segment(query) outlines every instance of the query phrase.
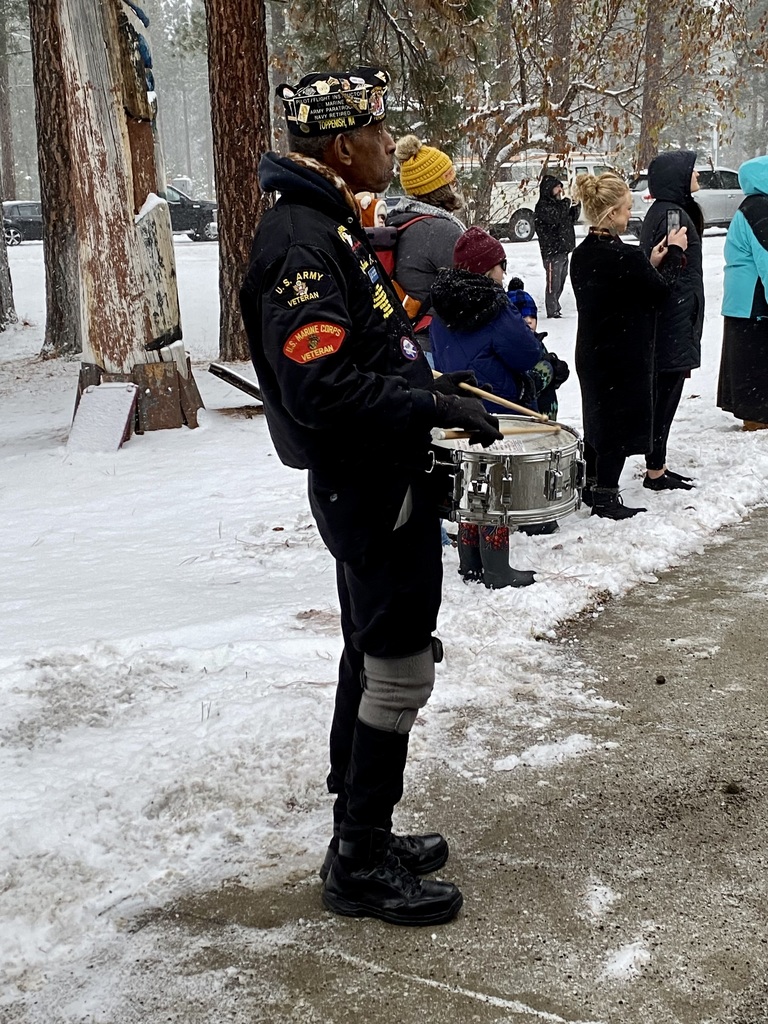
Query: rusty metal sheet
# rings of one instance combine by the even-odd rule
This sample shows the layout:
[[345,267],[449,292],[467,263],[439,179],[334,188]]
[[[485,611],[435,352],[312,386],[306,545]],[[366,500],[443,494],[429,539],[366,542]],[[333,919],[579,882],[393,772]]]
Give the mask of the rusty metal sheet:
[[177,428],[183,425],[178,372],[173,363],[156,363],[136,364],[132,371],[132,378],[139,387],[138,398],[138,416],[137,433],[152,430]]
[[182,414],[188,427],[195,428],[199,425],[197,415],[199,409],[204,408],[204,404],[193,375],[189,357],[187,357],[187,377],[178,373]]

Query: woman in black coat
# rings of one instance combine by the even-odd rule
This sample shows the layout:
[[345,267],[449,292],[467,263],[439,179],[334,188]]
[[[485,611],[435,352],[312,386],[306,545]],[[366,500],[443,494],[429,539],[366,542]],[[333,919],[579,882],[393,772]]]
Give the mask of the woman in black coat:
[[658,311],[656,331],[656,353],[653,443],[646,456],[646,476],[643,486],[652,490],[691,489],[691,480],[666,469],[667,444],[672,422],[680,401],[685,379],[700,365],[704,312],[704,297],[701,238],[704,224],[702,211],[691,195],[698,189],[698,173],[694,169],[696,152],[681,150],[659,154],[649,165],[648,187],[655,200],[644,219],[639,245],[647,256],[667,236],[667,212],[679,210],[681,226],[687,229],[688,246],[684,265],[666,301]]
[[625,519],[646,509],[624,507],[619,495],[619,480],[627,455],[650,451],[653,426],[654,339],[656,312],[665,302],[683,263],[683,253],[687,245],[685,228],[671,234],[668,247],[663,240],[651,251],[650,260],[636,247],[624,244],[618,236],[626,230],[632,206],[632,196],[623,179],[611,172],[597,176],[583,175],[577,179],[578,192],[591,230],[572,255],[571,279],[577,303],[578,321],[575,361],[581,386],[587,483],[582,499],[592,506],[592,514],[611,519]]

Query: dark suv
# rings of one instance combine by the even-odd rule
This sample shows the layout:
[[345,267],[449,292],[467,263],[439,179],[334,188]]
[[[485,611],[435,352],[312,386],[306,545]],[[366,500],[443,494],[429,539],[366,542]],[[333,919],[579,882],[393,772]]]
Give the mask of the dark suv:
[[41,206],[40,202],[24,201],[7,201],[3,204],[3,227],[6,244],[10,246],[17,245],[26,240],[42,240],[43,224]]
[[186,233],[190,239],[195,241],[214,240],[218,239],[217,206],[215,201],[194,199],[170,185],[166,185],[164,197],[168,203],[173,233]]

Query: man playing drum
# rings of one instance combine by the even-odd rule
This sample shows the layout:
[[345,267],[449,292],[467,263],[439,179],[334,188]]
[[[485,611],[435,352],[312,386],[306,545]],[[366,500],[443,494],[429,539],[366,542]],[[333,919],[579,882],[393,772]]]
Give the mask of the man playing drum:
[[418,877],[444,865],[449,849],[442,835],[398,836],[391,833],[393,808],[401,799],[410,728],[430,696],[442,647],[433,636],[440,602],[442,576],[439,513],[427,469],[431,426],[459,426],[484,446],[499,438],[496,419],[475,399],[461,397],[457,386],[468,374],[446,375],[435,382],[394,290],[366,238],[354,192],[384,192],[392,179],[394,144],[384,125],[389,75],[378,68],[362,67],[350,71],[307,74],[296,86],[279,86],[293,148],[286,158],[270,152],[260,162],[261,187],[281,196],[259,225],[241,295],[242,311],[272,439],[283,463],[309,471],[309,498],[322,537],[335,559],[344,643],[330,741],[329,791],[335,794],[333,837],[322,869],[324,905],[339,914],[378,917],[397,924],[437,924],[450,920],[460,909],[463,895],[454,884]]

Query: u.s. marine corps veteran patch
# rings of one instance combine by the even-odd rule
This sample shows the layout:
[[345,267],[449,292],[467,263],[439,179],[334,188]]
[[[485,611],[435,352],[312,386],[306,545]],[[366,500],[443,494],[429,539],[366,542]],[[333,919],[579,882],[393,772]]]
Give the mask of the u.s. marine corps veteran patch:
[[326,297],[331,287],[331,279],[326,273],[313,269],[300,269],[292,272],[281,280],[274,288],[272,297],[277,304],[288,309],[295,309],[302,305]]
[[301,365],[307,365],[315,360],[334,353],[339,350],[347,334],[346,330],[339,325],[328,322],[314,322],[305,325],[291,333],[283,347],[283,352],[285,356]]

